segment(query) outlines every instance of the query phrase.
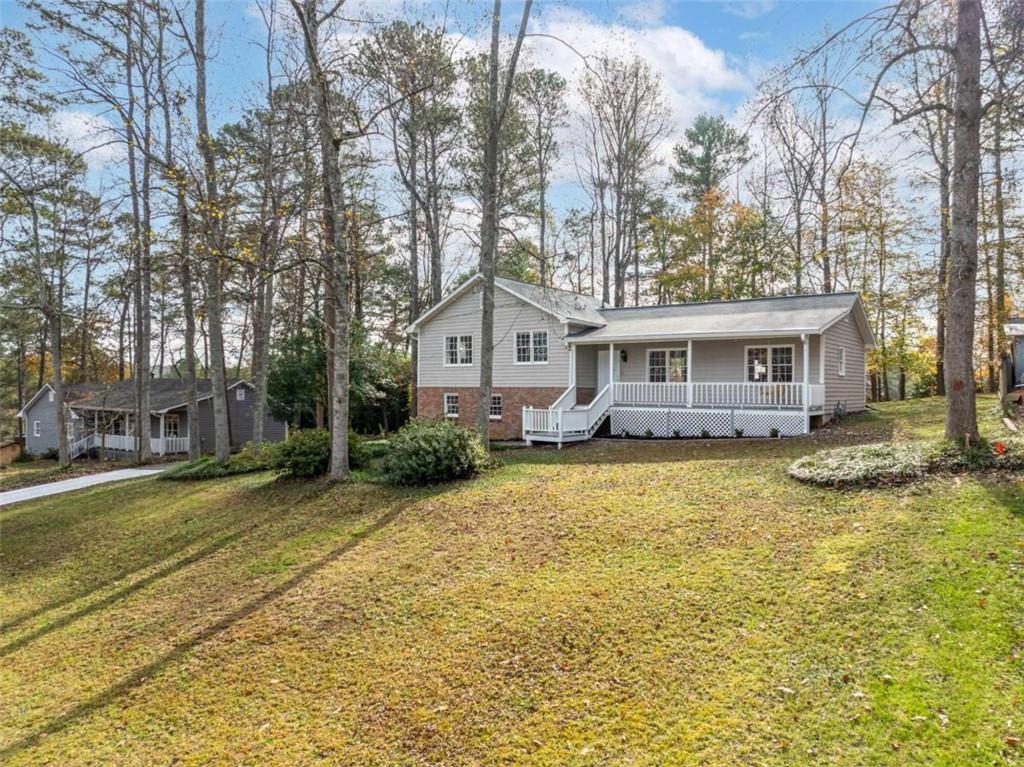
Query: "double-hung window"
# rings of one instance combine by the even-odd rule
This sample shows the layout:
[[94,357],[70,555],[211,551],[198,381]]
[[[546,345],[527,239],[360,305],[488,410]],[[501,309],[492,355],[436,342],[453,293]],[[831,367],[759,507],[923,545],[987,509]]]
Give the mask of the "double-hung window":
[[688,381],[687,349],[652,349],[648,351],[648,382],[656,383],[669,382],[682,383]]
[[838,356],[837,375],[840,377],[846,377],[846,349],[841,347],[838,351]]
[[33,437],[40,437],[41,435],[40,420],[33,420]]
[[164,417],[165,421],[164,426],[164,436],[167,438],[176,438],[180,436],[180,425],[179,416],[176,414],[166,414]]
[[246,397],[246,390],[244,386],[240,385],[235,389],[235,395],[237,401],[245,401]]
[[464,335],[454,336],[445,336],[445,366],[473,365],[473,339],[471,335]]
[[784,346],[767,346],[747,347],[746,354],[747,382],[792,382],[794,378],[794,351],[792,345]]
[[444,411],[445,417],[452,418],[457,418],[459,415],[459,395],[456,393],[446,393],[444,396]]
[[514,359],[516,364],[546,364],[548,360],[548,331],[528,331],[526,332],[517,332],[515,338],[515,355]]
[[491,398],[489,414],[491,420],[501,420],[502,416],[502,394],[493,394]]

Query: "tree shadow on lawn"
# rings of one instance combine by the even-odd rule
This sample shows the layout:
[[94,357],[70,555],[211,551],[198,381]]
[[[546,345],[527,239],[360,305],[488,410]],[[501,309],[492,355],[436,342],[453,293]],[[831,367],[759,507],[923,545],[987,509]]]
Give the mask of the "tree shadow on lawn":
[[[326,567],[336,562],[358,546],[362,541],[393,523],[408,507],[426,496],[443,492],[443,486],[433,491],[419,491],[411,495],[399,495],[389,500],[394,506],[368,525],[349,534],[346,540],[312,562],[302,566],[288,579],[257,596],[186,639],[180,641],[164,654],[129,674],[115,684],[79,703],[33,732],[0,749],[0,763],[20,752],[38,745],[43,738],[54,734],[108,705],[205,643],[276,600],[303,583]],[[207,551],[204,556],[213,552]]]
[[[0,635],[47,613],[70,605],[181,554],[196,545],[201,548],[120,589],[93,606],[80,609],[26,636],[34,639],[133,593],[204,558],[240,538],[246,532],[279,515],[278,507],[267,503],[267,483],[237,490],[228,497],[219,499],[222,515],[210,519],[193,503],[203,495],[204,483],[198,482],[193,485],[173,485],[173,502],[180,507],[180,513],[160,520],[159,529],[139,528],[131,543],[136,544],[118,552],[120,567],[91,581],[88,585],[0,623]],[[106,496],[133,491],[136,495],[130,498],[118,497],[119,514],[143,513],[138,504],[161,502],[164,496],[151,492],[153,485],[139,483],[134,487],[98,488],[73,496],[79,503],[68,503],[69,497],[58,496],[31,521],[26,520],[23,509],[19,519],[4,522],[4,537],[8,547],[17,551],[5,554],[4,574],[7,579],[71,559],[88,559],[92,550],[109,554],[109,546],[105,537],[87,529],[76,538],[65,535],[67,530],[112,516],[111,503],[106,502]],[[286,502],[302,503],[323,491],[319,484],[278,486],[291,497]],[[0,657],[26,644],[29,639],[22,638],[0,648]],[[193,522],[203,526],[196,530],[186,527]],[[170,533],[157,537],[160,530]]]

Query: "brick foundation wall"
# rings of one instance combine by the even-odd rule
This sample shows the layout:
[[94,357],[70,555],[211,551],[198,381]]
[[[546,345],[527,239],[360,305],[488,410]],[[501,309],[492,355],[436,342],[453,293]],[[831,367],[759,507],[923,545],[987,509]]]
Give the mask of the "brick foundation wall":
[[[564,392],[564,388],[542,387],[494,387],[493,393],[503,395],[502,419],[490,421],[489,435],[492,440],[522,439],[522,407],[548,408]],[[418,417],[434,419],[443,418],[443,394],[448,393],[459,395],[459,417],[454,419],[459,425],[475,428],[479,390],[474,387],[418,387],[417,392]]]

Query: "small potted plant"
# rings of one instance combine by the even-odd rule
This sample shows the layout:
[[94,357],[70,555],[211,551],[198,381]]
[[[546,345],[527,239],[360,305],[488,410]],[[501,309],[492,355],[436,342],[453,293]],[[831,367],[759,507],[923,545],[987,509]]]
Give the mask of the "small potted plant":
[[737,428],[733,431],[735,431],[735,437],[738,438],[742,438],[744,434],[744,430],[741,428]]
[[644,435],[646,439],[652,439],[654,435],[653,431],[649,428],[645,431]]
[[770,438],[776,439],[780,437],[780,430],[776,427],[772,427],[770,430]]
[[711,436],[709,430],[705,429],[704,428],[701,432],[701,438],[704,439],[709,439]]
[[679,439],[681,436],[680,430],[676,429],[674,430],[673,431],[673,437],[677,439]]
[[628,439],[630,437],[630,433],[626,430],[622,430],[620,437],[624,439]]

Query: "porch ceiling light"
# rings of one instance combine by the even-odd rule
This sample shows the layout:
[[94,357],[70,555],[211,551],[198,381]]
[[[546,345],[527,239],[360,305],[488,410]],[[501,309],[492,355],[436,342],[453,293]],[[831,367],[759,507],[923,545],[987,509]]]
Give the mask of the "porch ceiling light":
[[620,349],[620,359],[623,364],[628,363],[628,355],[626,349]]

